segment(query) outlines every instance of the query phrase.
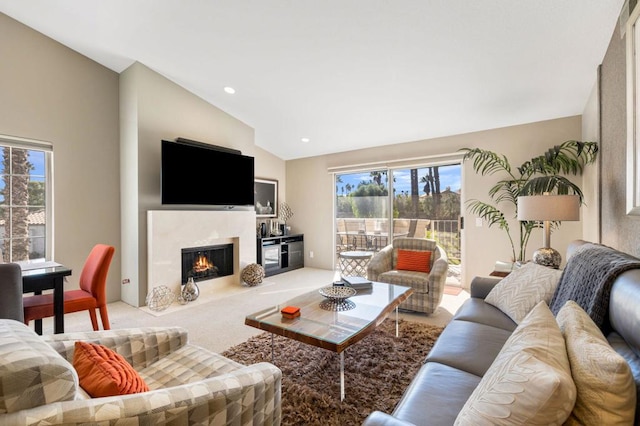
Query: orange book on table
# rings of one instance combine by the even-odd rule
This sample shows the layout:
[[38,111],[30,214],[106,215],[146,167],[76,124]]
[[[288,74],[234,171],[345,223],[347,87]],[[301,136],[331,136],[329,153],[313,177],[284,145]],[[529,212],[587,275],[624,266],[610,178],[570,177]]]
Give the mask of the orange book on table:
[[297,317],[301,315],[300,308],[295,306],[287,306],[281,309],[281,313],[285,318],[292,319]]

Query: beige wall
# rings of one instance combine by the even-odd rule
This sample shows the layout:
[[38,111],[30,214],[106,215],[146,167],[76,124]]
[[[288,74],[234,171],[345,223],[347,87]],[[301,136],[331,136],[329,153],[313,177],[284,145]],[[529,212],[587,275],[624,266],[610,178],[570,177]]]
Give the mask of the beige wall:
[[286,176],[285,161],[267,151],[257,146],[254,149],[254,154],[256,159],[255,168],[255,178],[264,178],[278,181],[278,198],[279,202],[286,201]]
[[640,217],[626,215],[626,161],[627,157],[626,146],[626,68],[625,49],[626,37],[621,38],[619,28],[616,26],[601,67],[601,84],[600,99],[602,114],[600,119],[602,155],[601,180],[601,207],[602,211],[601,228],[602,243],[640,257]]
[[[591,167],[587,167],[583,175],[583,191],[586,208],[582,209],[583,235],[583,239],[594,242],[600,242],[600,230],[601,226],[600,221],[600,174],[602,154],[597,157],[596,164]],[[599,100],[599,72],[596,72],[597,76],[597,81],[593,88],[582,115],[582,140],[600,142],[600,124],[599,119],[600,113]]]
[[[77,278],[88,251],[95,242],[114,244],[117,250],[109,277],[108,296],[110,301],[120,299],[121,278],[129,278],[135,285],[123,288],[124,298],[134,305],[143,303],[146,285],[146,209],[159,209],[159,141],[180,136],[235,148],[256,157],[256,176],[279,180],[279,199],[290,204],[295,215],[289,222],[295,232],[305,233],[305,262],[308,267],[333,268],[333,180],[327,168],[387,160],[449,154],[463,147],[484,147],[506,154],[515,165],[566,139],[590,139],[597,134],[594,92],[585,107],[585,123],[574,117],[456,136],[302,159],[286,162],[254,145],[252,128],[140,64],[135,64],[120,76],[83,56],[0,14],[0,52],[3,62],[0,72],[0,85],[3,101],[0,105],[0,133],[49,141],[54,144],[55,178],[55,259],[72,267]],[[624,39],[620,39],[616,29],[603,64],[601,97],[602,109],[602,242],[638,254],[639,219],[624,215],[625,185],[624,179],[625,153]],[[467,268],[467,277],[490,272],[495,261],[508,259],[510,251],[504,234],[498,229],[474,226],[475,219],[466,213],[467,228],[463,236],[463,259]],[[478,178],[465,166],[463,199],[484,198],[493,181],[490,177]],[[552,237],[552,245],[563,253],[568,241],[582,236],[581,223],[566,223]],[[597,177],[585,177],[582,189],[596,193]],[[532,237],[529,248],[532,252],[543,239],[538,231]],[[591,217],[595,205],[587,200],[590,210],[582,218]]]
[[[334,252],[333,227],[335,190],[332,176],[327,170],[332,167],[387,161],[418,157],[444,155],[454,153],[464,147],[476,147],[493,150],[507,156],[514,167],[534,156],[539,155],[552,146],[570,139],[580,139],[582,119],[578,116],[480,132],[435,139],[288,161],[286,165],[287,177],[287,200],[295,213],[291,223],[295,230],[305,234],[305,265],[324,269],[333,268]],[[463,232],[462,256],[467,277],[490,274],[496,260],[509,260],[511,256],[510,245],[503,231],[493,228],[475,226],[475,217],[465,212],[467,228]],[[478,178],[468,164],[463,168],[463,201],[476,198],[488,201],[487,191],[498,179],[490,176]],[[552,246],[564,254],[569,240],[582,237],[581,222],[565,222],[559,231],[553,233]],[[542,233],[537,229],[532,235],[528,249],[529,255],[542,245]],[[314,251],[314,259],[309,258],[309,251]],[[512,227],[517,229],[517,223],[514,219]]]
[[54,184],[54,205],[55,227],[54,242],[55,260],[72,268],[73,273],[66,288],[75,288],[85,260],[94,243],[105,243],[117,247],[108,278],[107,293],[109,300],[119,300],[120,258],[120,216],[118,154],[118,75],[104,67],[0,13],[0,56],[2,63],[0,67],[0,134],[47,141],[53,143],[55,177]]
[[[123,225],[123,251],[128,259],[123,264],[122,277],[131,281],[122,287],[122,300],[135,306],[144,305],[147,289],[147,210],[180,210],[178,206],[162,206],[160,200],[160,143],[162,139],[171,140],[182,137],[240,150],[243,154],[256,157],[256,176],[275,178],[281,180],[284,194],[284,161],[254,146],[254,129],[141,64],[137,62],[122,73],[120,85],[122,102],[121,133],[122,158],[123,194],[122,219]],[[128,185],[135,189],[127,190]]]
[[[109,302],[122,299],[135,306],[143,304],[146,294],[146,210],[161,209],[159,185],[160,140],[183,137],[237,149],[256,158],[256,176],[278,179],[280,200],[285,200],[286,181],[284,161],[254,145],[254,129],[140,64],[135,64],[119,75],[0,13],[0,49],[3,65],[0,69],[0,92],[3,96],[0,105],[0,134],[53,142],[55,177],[55,260],[73,268],[76,280],[92,245],[100,241],[117,247],[108,279],[107,295]],[[120,284],[124,278],[131,280],[129,284]]]

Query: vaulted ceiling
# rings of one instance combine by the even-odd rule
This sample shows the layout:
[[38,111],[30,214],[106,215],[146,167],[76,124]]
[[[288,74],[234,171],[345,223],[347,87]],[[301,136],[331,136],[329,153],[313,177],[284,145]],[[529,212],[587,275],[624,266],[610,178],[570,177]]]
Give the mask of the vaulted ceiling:
[[[624,0],[320,0],[120,0],[98,1],[74,0],[0,0],[0,11],[119,73],[138,61],[255,128],[256,144],[285,160],[368,147],[426,139],[581,114],[596,79],[597,70],[617,25]],[[225,93],[224,87],[233,87],[235,94]]]

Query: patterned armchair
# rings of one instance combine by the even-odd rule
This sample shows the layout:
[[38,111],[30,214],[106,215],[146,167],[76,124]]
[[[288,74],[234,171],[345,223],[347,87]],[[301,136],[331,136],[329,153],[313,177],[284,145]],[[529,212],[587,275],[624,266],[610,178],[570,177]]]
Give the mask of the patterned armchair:
[[[369,280],[412,287],[414,291],[413,295],[400,304],[399,308],[429,314],[433,313],[441,303],[448,270],[448,260],[445,252],[435,241],[422,238],[400,237],[394,239],[392,244],[385,247],[373,256],[367,267],[367,276]],[[410,270],[397,269],[398,261],[398,250],[419,251],[431,251],[429,273]]]
[[[157,327],[39,336],[22,323],[14,320],[0,319],[0,424],[15,425],[93,424],[110,425],[218,424],[222,425],[239,424],[279,425],[281,420],[281,370],[269,363],[261,363],[245,366],[203,348],[187,343],[187,331],[178,327]],[[79,387],[77,374],[72,365],[74,344],[78,340],[104,345],[122,355],[142,377],[150,388],[149,392],[119,396],[91,398]]]

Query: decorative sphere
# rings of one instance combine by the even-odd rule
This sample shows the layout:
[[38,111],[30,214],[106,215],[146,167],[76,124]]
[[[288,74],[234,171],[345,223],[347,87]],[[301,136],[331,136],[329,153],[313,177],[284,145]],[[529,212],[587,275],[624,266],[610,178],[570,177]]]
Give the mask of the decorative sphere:
[[147,295],[146,299],[146,303],[149,309],[156,311],[162,311],[166,309],[174,302],[175,296],[173,292],[166,286],[160,285],[161,286],[154,287],[151,292]]
[[245,267],[241,274],[241,278],[243,282],[250,286],[255,286],[262,283],[263,279],[265,276],[264,268],[260,265],[255,263],[251,263]]

